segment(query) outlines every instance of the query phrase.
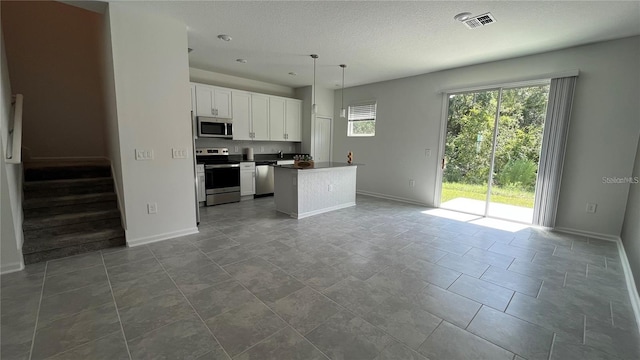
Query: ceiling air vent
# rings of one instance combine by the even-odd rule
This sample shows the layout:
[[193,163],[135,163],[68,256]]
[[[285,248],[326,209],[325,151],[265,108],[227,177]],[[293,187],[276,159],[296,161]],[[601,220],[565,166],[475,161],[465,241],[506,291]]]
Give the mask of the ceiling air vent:
[[492,14],[490,13],[487,13],[480,15],[470,18],[466,20],[462,21],[467,28],[472,29],[478,28],[496,22],[496,21]]

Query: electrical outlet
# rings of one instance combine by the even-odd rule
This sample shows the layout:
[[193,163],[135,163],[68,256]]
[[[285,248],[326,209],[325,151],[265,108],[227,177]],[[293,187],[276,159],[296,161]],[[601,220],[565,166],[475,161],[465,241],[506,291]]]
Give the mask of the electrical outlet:
[[425,149],[425,157],[431,157],[431,149]]
[[409,186],[412,188],[416,187],[415,186],[415,180],[411,179],[409,181]]
[[158,210],[157,205],[157,203],[153,202],[155,203],[148,203],[147,206],[148,214],[157,214]]
[[593,203],[587,203],[586,210],[587,213],[594,213],[596,212],[597,204]]
[[185,148],[172,148],[172,158],[177,159],[183,159],[187,158],[187,152]]
[[153,160],[154,156],[154,154],[152,149],[148,150],[142,149],[135,149],[135,159],[138,160]]
[[331,192],[334,190],[334,186],[333,184],[329,184],[328,187],[328,191]]
[[237,153],[239,152],[239,147],[237,146],[234,147],[234,152]]

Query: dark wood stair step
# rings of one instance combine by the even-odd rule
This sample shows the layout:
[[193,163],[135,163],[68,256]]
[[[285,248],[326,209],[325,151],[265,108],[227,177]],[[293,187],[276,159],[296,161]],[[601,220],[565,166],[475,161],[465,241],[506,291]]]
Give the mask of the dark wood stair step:
[[25,199],[29,200],[37,198],[45,198],[98,193],[114,192],[113,180],[108,176],[103,178],[72,179],[56,180],[25,182],[23,185]]
[[23,201],[23,210],[50,207],[57,207],[82,204],[113,201],[118,200],[114,192],[106,192],[100,193],[82,194],[40,198],[34,198]]
[[94,163],[78,164],[71,163],[67,164],[54,164],[32,165],[25,166],[24,174],[24,178],[26,182],[35,181],[47,180],[70,179],[102,177],[107,177],[111,176],[111,169],[109,164],[98,164]]
[[82,247],[83,244],[87,244],[95,242],[103,242],[108,240],[122,238],[124,242],[124,230],[121,228],[114,228],[97,230],[92,232],[79,232],[54,236],[50,237],[35,239],[25,239],[22,250],[24,255],[47,251],[74,246]]
[[121,217],[118,209],[112,209],[71,213],[58,214],[47,216],[29,218],[25,218],[23,225],[23,230],[26,231],[43,229],[53,227],[57,227],[75,224],[88,224],[91,222]]
[[124,236],[116,237],[85,243],[74,245],[32,253],[24,254],[24,260],[25,264],[31,264],[39,262],[52,260],[98,250],[106,249],[114,247],[125,246],[126,242]]

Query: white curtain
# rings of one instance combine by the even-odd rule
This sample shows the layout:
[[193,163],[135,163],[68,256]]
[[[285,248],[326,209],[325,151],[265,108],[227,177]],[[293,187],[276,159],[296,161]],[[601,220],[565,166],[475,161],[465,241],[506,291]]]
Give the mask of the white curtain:
[[533,224],[553,228],[555,223],[566,144],[569,127],[573,97],[577,77],[554,78],[551,81],[540,159],[537,177]]

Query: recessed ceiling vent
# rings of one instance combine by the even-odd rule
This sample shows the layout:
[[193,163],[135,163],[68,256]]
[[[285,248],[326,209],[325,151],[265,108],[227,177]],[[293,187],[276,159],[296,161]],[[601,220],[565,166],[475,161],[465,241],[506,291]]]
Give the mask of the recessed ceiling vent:
[[496,20],[491,13],[486,13],[484,14],[469,18],[469,19],[462,21],[467,28],[472,29],[473,29],[485,26],[493,23],[497,21]]

